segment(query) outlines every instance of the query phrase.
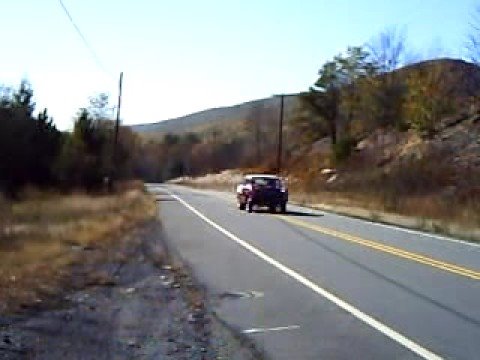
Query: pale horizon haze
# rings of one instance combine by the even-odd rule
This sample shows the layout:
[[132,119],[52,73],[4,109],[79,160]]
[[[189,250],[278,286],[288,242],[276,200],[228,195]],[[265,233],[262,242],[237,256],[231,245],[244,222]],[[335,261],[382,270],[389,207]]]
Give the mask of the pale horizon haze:
[[38,111],[46,107],[60,130],[69,130],[77,110],[88,105],[88,98],[102,92],[110,95],[111,105],[116,105],[119,72],[124,71],[123,96],[121,117],[124,124],[149,123],[180,116],[214,107],[226,106],[283,93],[293,93],[305,90],[313,83],[322,64],[349,46],[364,45],[390,26],[405,30],[409,52],[420,59],[436,57],[466,58],[465,44],[473,14],[479,2],[472,0],[449,1],[445,0],[363,1],[329,0],[277,1],[236,1],[206,0],[202,1],[96,0],[62,0],[95,54],[87,48],[69,20],[58,0],[2,0],[0,16],[0,28],[3,34],[0,73],[0,85],[17,88],[23,78],[32,84]]

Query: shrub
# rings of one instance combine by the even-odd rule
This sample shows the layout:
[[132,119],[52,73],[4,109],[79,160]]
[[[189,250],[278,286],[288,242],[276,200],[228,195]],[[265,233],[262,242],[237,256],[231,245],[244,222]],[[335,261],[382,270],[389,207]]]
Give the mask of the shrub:
[[334,160],[333,158],[334,163],[340,163],[348,159],[356,142],[353,138],[347,136],[341,138],[332,146],[333,148],[333,154]]

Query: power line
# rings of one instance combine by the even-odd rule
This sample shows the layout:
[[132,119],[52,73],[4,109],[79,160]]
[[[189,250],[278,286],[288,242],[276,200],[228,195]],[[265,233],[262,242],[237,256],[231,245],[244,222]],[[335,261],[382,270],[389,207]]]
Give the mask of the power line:
[[64,4],[62,0],[59,0],[59,2],[69,20],[82,40],[87,49],[88,49],[97,65],[98,66],[107,74],[111,77],[112,75],[108,72],[100,59],[93,48],[89,43],[84,35],[73,19],[73,18]]

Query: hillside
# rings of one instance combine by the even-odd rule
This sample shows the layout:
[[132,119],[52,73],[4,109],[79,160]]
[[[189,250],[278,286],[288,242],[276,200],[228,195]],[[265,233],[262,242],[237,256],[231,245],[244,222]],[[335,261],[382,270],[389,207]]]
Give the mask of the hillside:
[[[161,120],[157,122],[130,126],[132,130],[138,133],[143,137],[151,139],[157,139],[163,137],[166,133],[181,134],[187,132],[205,132],[213,128],[233,129],[238,128],[238,124],[253,117],[257,117],[261,111],[263,119],[267,122],[274,122],[278,121],[280,101],[278,97],[271,97],[238,104],[233,106],[213,108],[171,119]],[[435,69],[439,79],[448,87],[447,91],[453,98],[464,100],[480,92],[480,70],[478,66],[458,59],[435,59],[421,62],[406,66],[394,72],[399,77],[405,79],[412,74]],[[298,102],[298,94],[289,94],[284,97],[285,105],[285,119],[289,120]]]
[[480,69],[477,65],[458,59],[451,59],[445,58],[443,59],[428,60],[409,65],[397,70],[398,76],[405,78],[414,72],[429,71],[435,69],[447,87],[450,94],[455,97],[460,98],[464,98],[474,96],[478,94],[480,90]]
[[[151,138],[160,137],[167,133],[181,134],[187,132],[201,132],[211,127],[220,126],[230,126],[250,118],[255,113],[261,110],[264,114],[268,114],[267,118],[273,121],[278,120],[280,107],[280,101],[279,97],[271,97],[263,99],[256,100],[232,106],[215,108],[206,110],[180,117],[146,124],[142,124],[131,126],[132,130],[144,136]],[[297,95],[285,95],[284,100],[284,109],[286,117],[293,111],[297,99]]]

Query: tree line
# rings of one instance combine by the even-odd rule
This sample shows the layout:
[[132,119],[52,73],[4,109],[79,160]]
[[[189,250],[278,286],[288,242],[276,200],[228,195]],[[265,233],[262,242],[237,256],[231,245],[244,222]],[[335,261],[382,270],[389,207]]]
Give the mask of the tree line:
[[59,188],[65,190],[76,188],[83,188],[90,191],[101,189],[112,175],[119,179],[133,177],[135,172],[134,163],[136,136],[127,128],[120,128],[121,135],[115,160],[112,150],[114,123],[107,117],[108,105],[108,98],[104,93],[90,100],[90,107],[80,109],[74,119],[73,132],[62,132],[57,129],[46,108],[34,115],[36,105],[33,100],[33,89],[27,81],[22,81],[17,90],[5,87],[0,88],[0,191],[14,198],[22,188],[28,185],[44,188]]
[[90,99],[90,106],[79,109],[73,120],[73,130],[60,132],[46,109],[35,114],[34,92],[30,84],[23,80],[17,89],[0,86],[0,192],[15,198],[25,186],[68,191],[74,189],[84,189],[88,191],[96,191],[104,189],[111,178],[120,179],[140,178],[146,181],[158,182],[186,175],[199,175],[232,167],[254,166],[265,160],[276,144],[275,138],[267,135],[273,131],[271,117],[277,114],[259,104],[254,107],[248,117],[232,128],[217,126],[198,133],[189,132],[182,134],[166,133],[161,139],[147,140],[134,133],[127,127],[120,126],[117,150],[113,152],[114,123],[111,119],[108,96],[101,94]]
[[278,129],[277,124],[278,114],[272,109],[258,103],[251,110],[247,117],[243,120],[210,127],[205,130],[197,132],[173,133],[166,133],[158,140],[151,140],[144,143],[140,149],[144,156],[140,161],[137,174],[148,181],[163,181],[184,176],[196,176],[208,173],[215,173],[228,168],[253,168],[253,167],[274,165]]

